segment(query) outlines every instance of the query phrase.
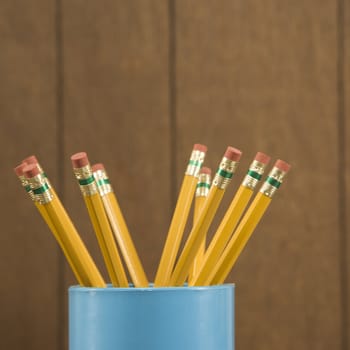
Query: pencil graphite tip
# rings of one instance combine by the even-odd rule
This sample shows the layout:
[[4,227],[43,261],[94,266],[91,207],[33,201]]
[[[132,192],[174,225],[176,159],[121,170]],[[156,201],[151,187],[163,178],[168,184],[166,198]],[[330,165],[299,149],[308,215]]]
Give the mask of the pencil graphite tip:
[[268,164],[271,158],[269,156],[262,152],[257,152],[257,153],[254,159],[257,161],[266,165]]
[[195,144],[193,148],[193,150],[197,150],[205,153],[207,152],[207,146],[200,144]]
[[24,166],[23,170],[23,174],[28,178],[32,178],[40,174],[41,173],[39,168],[38,168],[37,164],[28,164]]
[[286,173],[290,170],[291,165],[282,160],[278,159],[275,164],[274,167],[275,167],[282,171]]
[[242,152],[239,150],[233,147],[229,146],[230,147],[227,147],[226,151],[224,155],[224,156],[232,161],[236,161],[237,162],[241,158]]
[[71,157],[72,164],[74,168],[81,168],[89,164],[89,161],[86,152],[80,152],[73,154]]
[[99,170],[104,171],[105,169],[104,165],[102,163],[98,163],[93,165],[92,166],[92,171],[95,172]]

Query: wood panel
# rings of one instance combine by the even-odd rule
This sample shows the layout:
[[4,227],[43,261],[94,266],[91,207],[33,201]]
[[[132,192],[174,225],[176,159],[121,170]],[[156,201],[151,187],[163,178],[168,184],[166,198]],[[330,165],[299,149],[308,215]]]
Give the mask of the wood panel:
[[[261,150],[271,155],[274,160],[281,158],[290,162],[294,168],[274,200],[268,212],[227,281],[237,284],[237,305],[236,332],[238,349],[341,349],[341,318],[339,260],[338,194],[333,189],[337,179],[337,97],[336,93],[337,69],[337,40],[336,3],[332,1],[299,1],[291,3],[272,0],[262,2],[253,0],[246,1],[202,2],[200,7],[195,1],[178,0],[176,4],[176,52],[178,161],[179,176],[192,143],[201,142],[209,145],[208,164],[215,168],[226,146],[230,144],[242,149],[244,154],[235,182],[239,183],[256,151]],[[232,196],[234,185],[228,197]]]
[[349,237],[350,227],[349,207],[350,203],[350,125],[350,100],[349,96],[350,82],[350,65],[349,61],[350,57],[349,47],[350,43],[350,19],[349,6],[348,2],[344,0],[338,1],[338,82],[337,86],[338,90],[338,96],[339,132],[338,136],[339,154],[339,172],[340,182],[338,187],[340,208],[339,209],[339,217],[342,224],[342,238],[340,243],[341,282],[343,289],[341,300],[343,308],[343,339],[344,349],[350,349],[350,272],[349,263],[350,241]]
[[59,349],[56,340],[59,321],[58,272],[58,250],[54,240],[14,174],[12,169],[24,158],[32,154],[37,155],[53,181],[57,180],[56,165],[57,155],[56,134],[56,78],[55,59],[56,55],[54,23],[55,15],[55,1],[36,0],[31,2],[16,0],[5,0],[0,3],[0,36],[1,44],[0,67],[1,82],[0,87],[0,138],[2,182],[0,193],[2,199],[1,214],[2,228],[0,250],[1,262],[0,273],[1,277],[0,300],[1,348],[17,350],[24,349]]
[[[104,0],[99,2],[93,1],[64,1],[64,72],[65,88],[64,92],[65,142],[65,185],[64,198],[75,222],[99,266],[103,266],[98,248],[77,183],[73,177],[69,158],[71,154],[83,150],[87,151],[92,162],[104,162],[149,279],[152,280],[156,269],[168,226],[170,214],[170,185],[169,180],[170,158],[170,135],[168,105],[168,48],[167,3],[153,0],[132,2]],[[67,285],[74,282],[69,276]]]

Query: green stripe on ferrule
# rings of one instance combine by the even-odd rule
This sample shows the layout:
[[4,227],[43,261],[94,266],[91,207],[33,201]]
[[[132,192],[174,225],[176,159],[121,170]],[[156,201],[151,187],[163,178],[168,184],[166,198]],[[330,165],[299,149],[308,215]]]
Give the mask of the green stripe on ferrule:
[[47,191],[48,189],[49,191],[49,186],[46,184],[44,184],[44,185],[38,188],[33,190],[33,192],[36,196],[37,195],[41,194]]
[[282,183],[277,180],[271,177],[267,177],[266,182],[273,186],[273,187],[278,188],[280,187],[281,184]]
[[110,183],[109,179],[100,179],[97,181],[97,185],[100,186],[106,185],[110,185]]
[[26,192],[31,192],[32,190],[30,185],[27,185],[23,188],[25,188]]
[[197,188],[206,188],[210,189],[211,185],[210,187],[210,184],[206,183],[198,183],[197,186]]
[[249,170],[247,174],[248,175],[257,180],[261,180],[262,177],[263,176],[255,171]]
[[218,169],[217,174],[218,175],[222,176],[222,177],[230,179],[231,177],[232,179],[233,173],[231,172],[229,172],[222,169]]
[[199,161],[189,160],[189,165],[201,167],[202,161]]
[[88,185],[94,182],[95,181],[93,176],[90,177],[86,179],[80,179],[78,180],[79,184],[83,186]]

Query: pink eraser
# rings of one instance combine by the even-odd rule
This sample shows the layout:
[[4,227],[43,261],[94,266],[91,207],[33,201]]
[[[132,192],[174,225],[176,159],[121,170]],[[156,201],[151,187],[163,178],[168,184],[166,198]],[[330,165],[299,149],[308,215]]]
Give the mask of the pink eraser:
[[224,155],[224,157],[225,157],[233,161],[239,161],[240,157],[241,159],[242,152],[239,150],[233,147],[229,146],[229,148],[228,146]]
[[15,167],[14,170],[15,174],[18,176],[23,176],[24,174],[23,170],[27,165],[27,163],[22,162],[22,163]]
[[282,160],[278,159],[274,165],[274,167],[275,167],[284,172],[288,172],[290,169],[291,165]]
[[202,167],[200,171],[201,174],[206,174],[211,175],[211,169],[207,167]]
[[95,172],[99,170],[100,170],[104,171],[105,169],[104,165],[102,163],[99,163],[92,165],[92,171]]
[[36,176],[40,174],[40,171],[37,165],[38,164],[28,164],[23,168],[23,172],[24,174],[27,178],[31,178]]
[[257,153],[254,159],[259,162],[265,164],[265,165],[268,164],[271,158],[269,156],[262,152],[257,152]]
[[37,164],[38,162],[38,161],[35,155],[32,155],[26,158],[22,161],[23,163],[32,164]]
[[207,147],[205,145],[199,144],[195,144],[193,148],[193,150],[197,150],[205,153],[207,152]]
[[71,158],[72,164],[74,168],[81,168],[89,164],[89,161],[86,153],[84,152],[80,152],[71,156]]

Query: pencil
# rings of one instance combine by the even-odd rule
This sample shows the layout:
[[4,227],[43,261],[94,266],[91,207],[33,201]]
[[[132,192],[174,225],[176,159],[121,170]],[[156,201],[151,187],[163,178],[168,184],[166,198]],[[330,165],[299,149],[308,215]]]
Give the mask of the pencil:
[[187,221],[198,179],[200,169],[204,160],[207,147],[200,144],[195,144],[186,170],[179,194],[177,202],[170,226],[159,264],[156,275],[154,285],[155,287],[166,286],[170,278],[174,265],[182,238],[185,226]]
[[33,193],[35,203],[38,209],[62,248],[73,271],[78,281],[84,286],[99,287],[105,287],[104,281],[75,228],[61,204],[57,196],[48,184],[47,178],[37,164],[30,164],[23,167],[23,173],[26,177],[31,189]]
[[207,277],[207,278],[203,285],[216,284],[220,284],[224,282],[235,263],[248,241],[251,235],[267,209],[270,203],[272,198],[280,186],[291,166],[282,160],[277,160],[273,168],[244,216],[238,226],[215,267]]
[[208,196],[200,213],[197,221],[191,231],[180,256],[170,280],[170,285],[179,286],[183,285],[189,272],[189,270],[197,253],[202,241],[206,234],[218,208],[226,189],[229,184],[238,164],[242,152],[232,147],[228,147],[213,180]]
[[[200,211],[201,210],[208,195],[211,183],[211,169],[204,166],[201,170],[199,177],[195,195],[194,211],[193,220],[193,226],[198,219]],[[203,260],[206,244],[206,237],[204,237],[201,244],[199,249],[194,259],[193,264],[190,270],[189,275],[189,283],[198,273]]]
[[149,284],[145,273],[130,234],[124,218],[120,209],[119,204],[115,195],[106,171],[103,164],[96,164],[92,166],[93,174],[108,218],[113,232],[123,257],[133,283],[135,287],[147,287]]
[[79,284],[83,286],[84,284],[84,273],[79,272],[77,267],[72,258],[68,250],[64,244],[55,226],[43,206],[38,203],[35,199],[34,194],[28,181],[24,175],[23,169],[28,165],[26,162],[23,162],[15,168],[15,172],[23,187],[36,207],[42,217],[57,241],[63,252],[71,269]]
[[113,236],[106,214],[104,210],[103,204],[98,192],[96,183],[93,176],[91,167],[86,152],[80,152],[73,155],[71,158],[74,174],[79,183],[82,194],[93,226],[107,269],[110,278],[113,286],[128,287],[128,281]]
[[203,284],[208,275],[213,269],[225,247],[231,236],[253,193],[261,178],[270,159],[267,155],[261,152],[258,152],[249,168],[248,172],[233,199],[225,215],[212,239],[203,259],[203,262],[199,270],[199,273],[189,283],[189,285],[194,285],[199,286]]

